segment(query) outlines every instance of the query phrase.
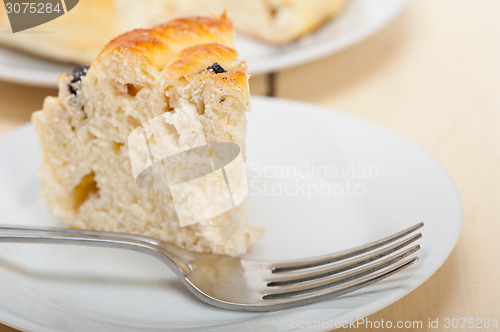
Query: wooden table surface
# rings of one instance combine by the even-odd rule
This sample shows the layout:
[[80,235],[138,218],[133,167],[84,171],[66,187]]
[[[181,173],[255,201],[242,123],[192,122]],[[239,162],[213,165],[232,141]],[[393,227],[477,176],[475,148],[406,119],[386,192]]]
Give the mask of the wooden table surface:
[[[438,160],[454,180],[462,198],[464,218],[462,232],[456,247],[441,269],[420,287],[396,303],[367,318],[372,321],[424,321],[447,318],[500,318],[500,190],[500,25],[499,20],[500,0],[485,0],[474,2],[463,0],[413,0],[394,21],[370,38],[344,51],[310,63],[269,75],[251,77],[251,87],[254,94],[273,94],[278,97],[309,102],[342,110],[385,126],[417,143]],[[32,111],[39,109],[45,96],[56,94],[55,90],[0,82],[0,134],[4,134],[29,121]],[[0,324],[0,332],[15,331]],[[485,331],[500,331],[491,327]],[[442,327],[431,331],[447,330]]]

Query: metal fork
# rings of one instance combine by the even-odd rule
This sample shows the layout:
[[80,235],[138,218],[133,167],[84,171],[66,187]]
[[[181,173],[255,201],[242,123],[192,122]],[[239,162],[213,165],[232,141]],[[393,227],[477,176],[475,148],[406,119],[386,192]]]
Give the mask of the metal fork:
[[67,229],[0,226],[0,241],[9,242],[52,243],[75,244],[129,249],[149,254],[158,258],[168,265],[177,275],[182,283],[199,299],[207,303],[221,308],[244,311],[273,311],[305,305],[343,295],[365,287],[388,277],[413,264],[419,258],[411,255],[420,249],[419,245],[408,246],[422,237],[421,233],[412,234],[422,227],[422,222],[407,229],[376,241],[352,249],[313,258],[281,262],[261,261],[237,258],[219,255],[198,253],[179,248],[154,238],[130,234]]

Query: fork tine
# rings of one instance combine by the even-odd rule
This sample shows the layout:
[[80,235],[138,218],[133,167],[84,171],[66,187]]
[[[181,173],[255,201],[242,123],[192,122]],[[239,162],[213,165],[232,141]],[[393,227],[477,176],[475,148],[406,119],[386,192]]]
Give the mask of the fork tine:
[[366,276],[338,286],[324,289],[301,295],[292,295],[294,294],[287,295],[287,293],[279,294],[270,294],[263,297],[263,301],[270,301],[269,305],[293,304],[293,306],[305,305],[344,295],[371,285],[388,277],[410,266],[419,259],[417,257],[412,257],[400,262],[388,269],[372,274]]
[[404,230],[381,239],[361,246],[327,255],[319,256],[312,258],[273,264],[272,269],[273,273],[304,269],[327,264],[354,257],[381,247],[400,239],[410,234],[424,226],[424,222],[421,222]]
[[347,271],[365,265],[403,249],[423,236],[419,233],[409,238],[402,240],[390,246],[379,249],[373,252],[366,253],[357,257],[349,259],[344,262],[338,262],[334,264],[326,265],[322,265],[316,268],[310,268],[305,270],[282,272],[277,272],[273,271],[269,280],[267,286],[275,286],[291,284],[308,281],[325,277]]
[[408,257],[416,252],[420,249],[420,245],[416,245],[400,253],[391,256],[384,259],[368,265],[353,269],[337,275],[331,276],[317,280],[302,282],[296,284],[292,284],[270,287],[270,292],[266,293],[263,298],[282,298],[314,292],[350,282],[386,268]]

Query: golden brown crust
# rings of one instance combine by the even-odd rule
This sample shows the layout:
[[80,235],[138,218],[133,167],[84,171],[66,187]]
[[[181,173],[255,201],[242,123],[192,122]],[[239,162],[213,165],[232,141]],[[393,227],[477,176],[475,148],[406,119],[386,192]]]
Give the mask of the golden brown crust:
[[[232,48],[233,40],[232,21],[223,15],[215,18],[203,17],[196,17],[176,19],[147,29],[138,29],[122,34],[109,42],[92,64],[90,70],[94,76],[111,80],[122,85],[131,84],[139,86],[145,86],[161,80],[164,87],[188,84],[195,76],[199,79],[215,82],[223,89],[227,88],[241,96],[247,102],[245,95],[248,91],[248,79],[246,63],[238,61],[238,53]],[[226,71],[217,73],[206,69],[217,62]]]
[[124,56],[143,60],[160,70],[166,65],[173,61],[179,52],[185,48],[198,44],[211,43],[216,43],[228,45],[233,45],[233,37],[232,22],[224,15],[218,18],[198,17],[184,18],[173,20],[163,24],[157,25],[149,29],[138,29],[123,34],[114,39],[106,45],[95,61],[99,62],[102,59],[114,54],[120,54]]
[[201,44],[186,48],[178,53],[175,60],[166,68],[172,76],[187,76],[201,72],[207,68],[207,63],[211,64],[216,63],[220,64],[225,70],[230,71],[234,70],[238,55],[235,50],[227,46],[215,43],[211,43],[207,44]]

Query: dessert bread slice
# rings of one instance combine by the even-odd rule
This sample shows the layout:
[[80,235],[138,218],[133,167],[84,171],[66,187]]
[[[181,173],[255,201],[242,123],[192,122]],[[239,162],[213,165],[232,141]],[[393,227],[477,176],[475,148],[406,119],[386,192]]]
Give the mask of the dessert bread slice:
[[114,0],[82,0],[74,8],[58,18],[33,28],[15,33],[11,33],[11,29],[6,10],[0,9],[0,45],[24,51],[42,57],[55,60],[80,64],[88,64],[96,57],[107,42],[119,34],[136,27],[125,28],[120,25],[116,13],[117,8]]
[[[222,0],[85,0],[61,17],[37,27],[16,33],[0,33],[0,43],[42,56],[58,60],[87,64],[95,57],[107,41],[122,32],[137,28],[144,28],[163,21],[167,18],[195,15],[219,15],[225,11],[234,22],[236,30],[245,35],[276,45],[285,45],[313,31],[322,24],[338,14],[344,6],[346,0],[256,0],[246,1]],[[6,12],[0,11],[0,29],[10,30]]]
[[[138,186],[134,169],[133,142],[130,138],[142,126],[160,117],[178,119],[166,125],[160,136],[143,131],[152,151],[156,147],[154,141],[168,142],[167,146],[194,148],[201,145],[197,140],[201,131],[206,142],[228,142],[240,147],[244,156],[246,125],[246,113],[250,108],[247,68],[244,62],[238,61],[236,51],[232,48],[233,34],[231,21],[223,16],[219,18],[192,18],[178,19],[147,29],[136,30],[123,34],[111,41],[89,67],[78,67],[73,72],[58,77],[59,93],[57,97],[46,97],[42,110],[34,113],[32,119],[40,141],[42,160],[40,170],[42,193],[50,211],[71,226],[77,228],[133,233],[151,236],[192,250],[236,256],[245,253],[261,231],[249,225],[245,212],[245,201],[226,212],[205,220],[193,220],[189,225],[182,227],[171,192],[167,189],[157,190]],[[192,192],[181,192],[184,206],[205,212],[211,206],[192,206]],[[198,188],[203,196],[211,196],[211,188]]]
[[219,14],[225,11],[234,22],[236,30],[246,35],[272,44],[281,45],[289,43],[301,37],[314,30],[340,12],[344,6],[346,0],[258,0],[246,1],[224,0],[150,0],[146,1],[120,0],[117,7],[119,20],[130,17],[130,13],[140,13],[132,17],[133,23],[138,26],[150,24],[166,16]]

